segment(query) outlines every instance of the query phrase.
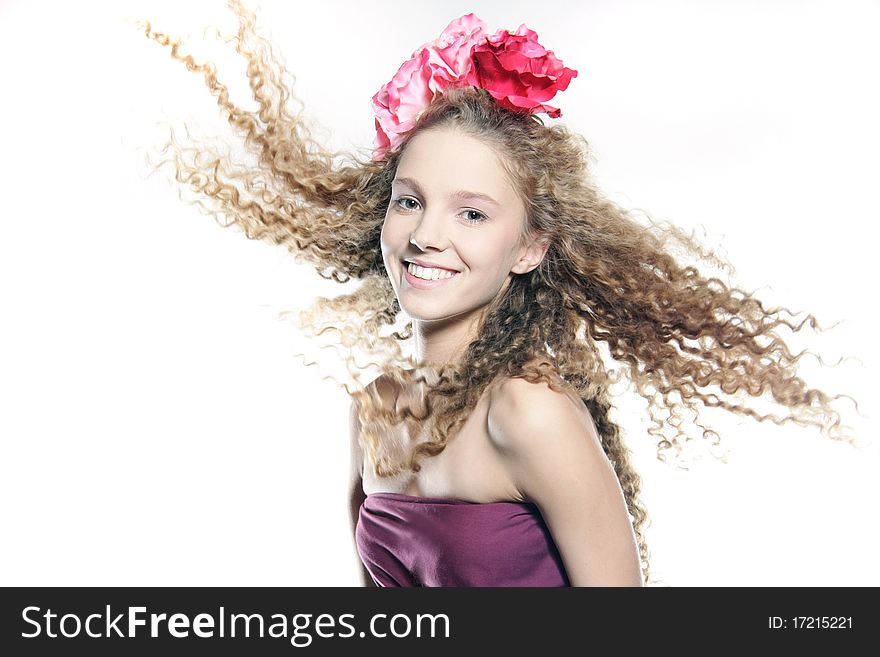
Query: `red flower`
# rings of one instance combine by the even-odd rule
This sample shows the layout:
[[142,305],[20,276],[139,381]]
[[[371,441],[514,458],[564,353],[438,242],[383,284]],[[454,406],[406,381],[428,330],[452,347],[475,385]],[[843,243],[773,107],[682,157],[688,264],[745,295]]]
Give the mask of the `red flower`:
[[565,67],[552,51],[546,50],[537,40],[539,35],[522,24],[514,34],[505,29],[500,30],[475,46],[473,52],[473,66],[466,77],[469,84],[484,89],[502,106],[515,111],[525,111],[529,113],[546,112],[552,119],[561,116],[561,110],[543,103],[552,99],[558,91],[564,91],[578,72]]
[[371,99],[375,117],[376,136],[374,145],[373,160],[379,160],[390,149],[397,148],[416,123],[421,112],[435,97],[451,86],[464,83],[486,91],[501,106],[514,111],[530,113],[545,112],[553,118],[561,117],[561,110],[543,103],[553,98],[557,91],[565,90],[578,71],[565,67],[557,57],[538,43],[538,35],[522,24],[514,34],[502,29],[490,36],[486,36],[485,23],[471,12],[452,21],[437,39],[420,47],[401,66],[391,81],[382,86]]

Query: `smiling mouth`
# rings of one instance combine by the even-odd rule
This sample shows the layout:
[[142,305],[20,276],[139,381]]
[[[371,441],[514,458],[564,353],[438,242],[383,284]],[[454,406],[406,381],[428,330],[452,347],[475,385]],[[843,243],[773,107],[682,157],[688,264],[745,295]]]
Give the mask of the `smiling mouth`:
[[[412,274],[417,268],[421,270],[421,275],[423,276],[427,274],[432,276],[437,275],[442,279],[461,272],[451,269],[438,266],[422,266],[415,263],[402,260],[401,263],[404,268]],[[423,280],[437,280],[433,278],[426,278]],[[439,275],[435,273],[439,271]]]
[[[401,264],[403,268],[404,278],[412,287],[423,288],[430,288],[445,284],[460,274],[460,272],[439,268],[423,268],[408,262],[402,260]],[[428,273],[437,278],[421,278]],[[433,272],[443,272],[436,274]]]

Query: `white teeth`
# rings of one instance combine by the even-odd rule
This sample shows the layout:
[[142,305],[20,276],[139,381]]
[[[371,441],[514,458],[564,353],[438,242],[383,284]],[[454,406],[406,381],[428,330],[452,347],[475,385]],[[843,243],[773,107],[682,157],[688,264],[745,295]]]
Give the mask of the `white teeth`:
[[407,269],[413,276],[427,280],[433,280],[450,278],[458,272],[454,272],[438,268],[427,268],[418,266],[412,263],[407,263]]

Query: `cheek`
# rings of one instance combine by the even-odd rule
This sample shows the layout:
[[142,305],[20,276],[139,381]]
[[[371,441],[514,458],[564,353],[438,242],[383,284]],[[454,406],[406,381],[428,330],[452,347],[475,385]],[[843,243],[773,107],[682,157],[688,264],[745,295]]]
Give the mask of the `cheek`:
[[399,230],[395,228],[394,222],[386,218],[383,224],[380,235],[380,243],[383,254],[387,253],[389,250],[397,248],[399,239]]
[[506,236],[491,236],[487,235],[486,239],[474,240],[467,240],[460,243],[459,252],[462,258],[472,269],[481,271],[488,275],[499,277],[505,276],[509,271],[511,264],[513,246],[510,239]]
[[383,221],[381,233],[381,239],[389,244],[395,244],[399,243],[401,239],[408,239],[408,236],[404,235],[406,231],[406,221],[401,221],[401,217],[396,217],[392,214],[387,214]]

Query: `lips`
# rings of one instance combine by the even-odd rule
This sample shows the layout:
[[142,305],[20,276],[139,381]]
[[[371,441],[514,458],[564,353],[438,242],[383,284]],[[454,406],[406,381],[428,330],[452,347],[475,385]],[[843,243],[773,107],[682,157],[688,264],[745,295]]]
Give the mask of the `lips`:
[[409,258],[411,259],[401,261],[405,269],[410,263],[423,267],[430,268],[435,268],[453,272],[460,273],[459,270],[428,262],[413,258]]
[[451,277],[441,278],[432,280],[422,279],[412,275],[409,271],[407,262],[401,261],[403,265],[403,277],[409,287],[417,289],[427,290],[446,285],[457,278],[461,273],[456,271]]

